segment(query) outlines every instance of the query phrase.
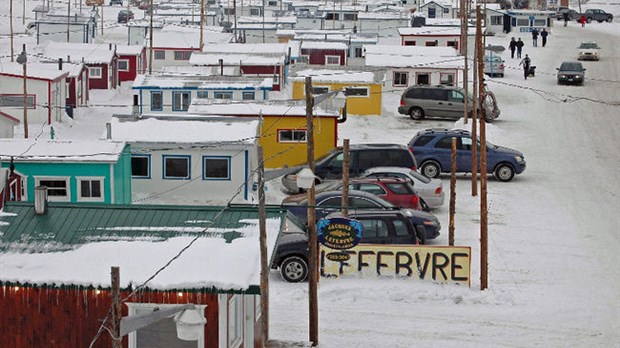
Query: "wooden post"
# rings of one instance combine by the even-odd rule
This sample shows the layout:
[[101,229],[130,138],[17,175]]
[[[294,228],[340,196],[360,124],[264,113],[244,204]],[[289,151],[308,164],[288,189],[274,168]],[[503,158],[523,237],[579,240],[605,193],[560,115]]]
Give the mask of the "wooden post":
[[103,3],[100,7],[101,9],[101,35],[105,34],[104,33],[103,26],[104,28],[104,15],[103,11],[104,5]]
[[349,143],[349,139],[343,139],[343,166],[342,170],[343,170],[342,180],[343,184],[342,189],[342,214],[344,217],[348,217],[348,209],[349,187],[349,176],[350,160]]
[[483,51],[480,46],[481,42],[482,33],[479,10],[479,4],[477,7],[477,16],[476,20],[477,24],[476,31],[475,52],[474,67],[474,106],[472,114],[471,132],[472,142],[472,163],[471,167],[472,173],[472,196],[477,196],[478,192],[477,187],[478,166],[477,145],[477,123],[478,113],[481,108],[478,95],[478,87],[479,81],[477,77],[478,75],[479,65],[478,63],[481,59],[480,53]]
[[467,4],[468,0],[461,0],[461,53],[464,58],[463,85],[464,90],[465,94],[464,105],[464,124],[468,123],[469,114],[468,79],[468,56],[467,58],[468,50],[468,15]]
[[[481,111],[479,119],[480,125],[480,183],[481,187],[480,204],[480,220],[481,266],[481,290],[487,289],[488,275],[488,262],[487,258],[488,252],[488,235],[487,186],[487,169],[486,136],[486,123]],[[484,94],[484,77],[482,63],[483,65],[482,58],[479,61],[479,89],[478,93],[479,97],[479,103],[482,109]],[[480,6],[477,7],[478,16],[480,16]]]
[[201,51],[202,51],[204,44],[204,0],[201,0],[201,2],[200,7],[201,5],[200,14],[200,39],[199,46]]
[[449,214],[449,236],[448,241],[450,246],[454,246],[455,213],[455,209],[456,191],[455,192],[456,184],[456,141],[457,141],[456,137],[452,137],[451,152],[451,170],[450,191]]
[[258,179],[259,211],[259,229],[260,259],[261,265],[260,288],[261,310],[261,328],[263,347],[269,339],[269,276],[270,268],[268,263],[266,237],[266,216],[264,184],[264,163],[262,146],[258,146],[258,160],[259,164]]
[[22,24],[25,25],[25,21],[26,5],[26,0],[23,0],[22,5],[23,3],[22,10]]
[[120,289],[120,274],[119,267],[111,267],[111,285],[112,307],[112,320],[111,324],[112,342],[112,348],[122,348],[122,337],[120,337],[120,323],[122,316],[121,310]]
[[153,74],[152,73],[153,55],[153,14],[154,10],[153,5],[153,0],[150,0],[150,14],[149,35],[149,75]]
[[[28,138],[29,137],[28,130],[28,105],[27,82],[27,63],[28,62],[24,61],[23,66],[23,90],[24,106],[23,110],[24,130],[24,138]],[[23,52],[26,57],[26,44],[23,44]]]
[[[318,245],[316,229],[315,203],[315,188],[314,182],[308,192],[308,210],[307,208],[309,255],[309,274],[308,278],[309,284],[309,339],[314,347],[319,344],[318,339],[318,265],[318,253],[317,251]],[[313,174],[315,170],[314,153],[313,120],[313,110],[314,102],[312,92],[312,80],[308,75],[305,79],[306,109],[307,135],[307,149],[308,165]]]
[[[71,12],[70,13],[71,6],[71,2],[70,0],[68,1],[67,20],[67,31],[66,36],[67,42],[70,42],[70,30]],[[25,3],[25,0],[24,1]]]
[[9,15],[10,27],[10,42],[11,58],[11,62],[14,62],[14,46],[13,27],[13,0],[10,0],[10,11]]

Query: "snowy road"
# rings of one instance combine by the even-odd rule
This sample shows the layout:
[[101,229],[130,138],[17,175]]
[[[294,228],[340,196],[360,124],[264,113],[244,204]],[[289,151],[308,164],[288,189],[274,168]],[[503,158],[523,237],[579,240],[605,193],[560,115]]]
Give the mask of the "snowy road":
[[[489,81],[488,86],[497,96],[503,115],[488,128],[489,141],[524,151],[529,168],[509,184],[489,180],[489,290],[479,292],[479,200],[470,196],[470,176],[460,177],[457,186],[457,244],[473,246],[471,289],[414,282],[359,280],[322,281],[319,290],[321,347],[408,347],[413,346],[454,347],[470,346],[543,347],[616,346],[620,343],[620,195],[620,119],[620,75],[620,26],[595,23],[584,28],[574,25],[553,28],[547,47],[531,48],[531,38],[524,36],[525,49],[537,67],[536,77],[524,81],[516,59],[507,58],[507,76]],[[414,121],[396,113],[399,94],[385,94],[383,117],[350,117],[340,131],[340,138],[350,138],[352,142],[407,142],[417,130],[434,127],[452,128],[455,124],[444,121]],[[285,284],[276,272],[271,275],[271,337],[307,340],[307,284]],[[556,69],[563,60],[576,60],[576,46],[584,40],[596,40],[605,49],[601,62],[583,62],[587,69],[585,87],[556,85]],[[448,206],[436,212],[443,224],[442,235],[435,244],[447,245]],[[510,37],[491,37],[486,43],[506,45]],[[443,176],[445,187],[449,187],[448,178]]]

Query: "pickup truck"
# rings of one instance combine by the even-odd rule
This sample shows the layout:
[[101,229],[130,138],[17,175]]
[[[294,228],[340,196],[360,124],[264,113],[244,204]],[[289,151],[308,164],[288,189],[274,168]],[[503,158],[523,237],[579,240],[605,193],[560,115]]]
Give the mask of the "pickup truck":
[[604,10],[598,9],[587,9],[584,13],[577,15],[577,20],[578,22],[582,15],[585,16],[586,20],[587,23],[591,23],[594,19],[594,21],[598,21],[599,23],[604,22],[612,22],[613,20],[613,15],[610,13],[605,12]]

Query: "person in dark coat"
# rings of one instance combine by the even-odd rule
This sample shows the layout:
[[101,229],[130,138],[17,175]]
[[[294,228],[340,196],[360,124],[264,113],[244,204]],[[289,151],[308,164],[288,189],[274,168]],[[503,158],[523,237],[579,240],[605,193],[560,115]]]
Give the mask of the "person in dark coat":
[[563,14],[564,23],[564,27],[566,27],[569,19],[569,15],[568,11],[565,11]]
[[518,38],[518,41],[516,43],[517,54],[517,58],[521,58],[522,50],[524,43],[521,39],[522,38]]
[[546,46],[548,33],[545,28],[543,28],[540,34],[542,41],[542,47],[544,47]]
[[527,54],[526,54],[524,59],[521,61],[519,65],[522,65],[524,69],[524,78],[527,80],[529,73],[531,61]]
[[533,43],[533,47],[537,47],[537,39],[539,35],[538,29],[534,28],[531,33],[532,35]]
[[509,44],[509,48],[511,52],[511,58],[514,59],[514,56],[517,45],[516,46],[517,42],[513,36]]

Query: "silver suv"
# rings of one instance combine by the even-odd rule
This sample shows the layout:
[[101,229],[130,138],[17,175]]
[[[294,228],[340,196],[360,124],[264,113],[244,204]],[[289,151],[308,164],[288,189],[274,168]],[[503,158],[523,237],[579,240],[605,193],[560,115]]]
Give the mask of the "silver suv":
[[[409,115],[413,120],[420,120],[426,117],[434,117],[454,119],[459,119],[463,117],[465,104],[464,101],[465,92],[462,88],[451,86],[440,86],[417,85],[407,88],[402,94],[398,111],[401,114]],[[486,121],[491,122],[500,115],[500,111],[497,107],[494,95],[489,91],[484,99],[483,112]],[[470,95],[468,107],[470,115],[473,109],[473,100]]]

